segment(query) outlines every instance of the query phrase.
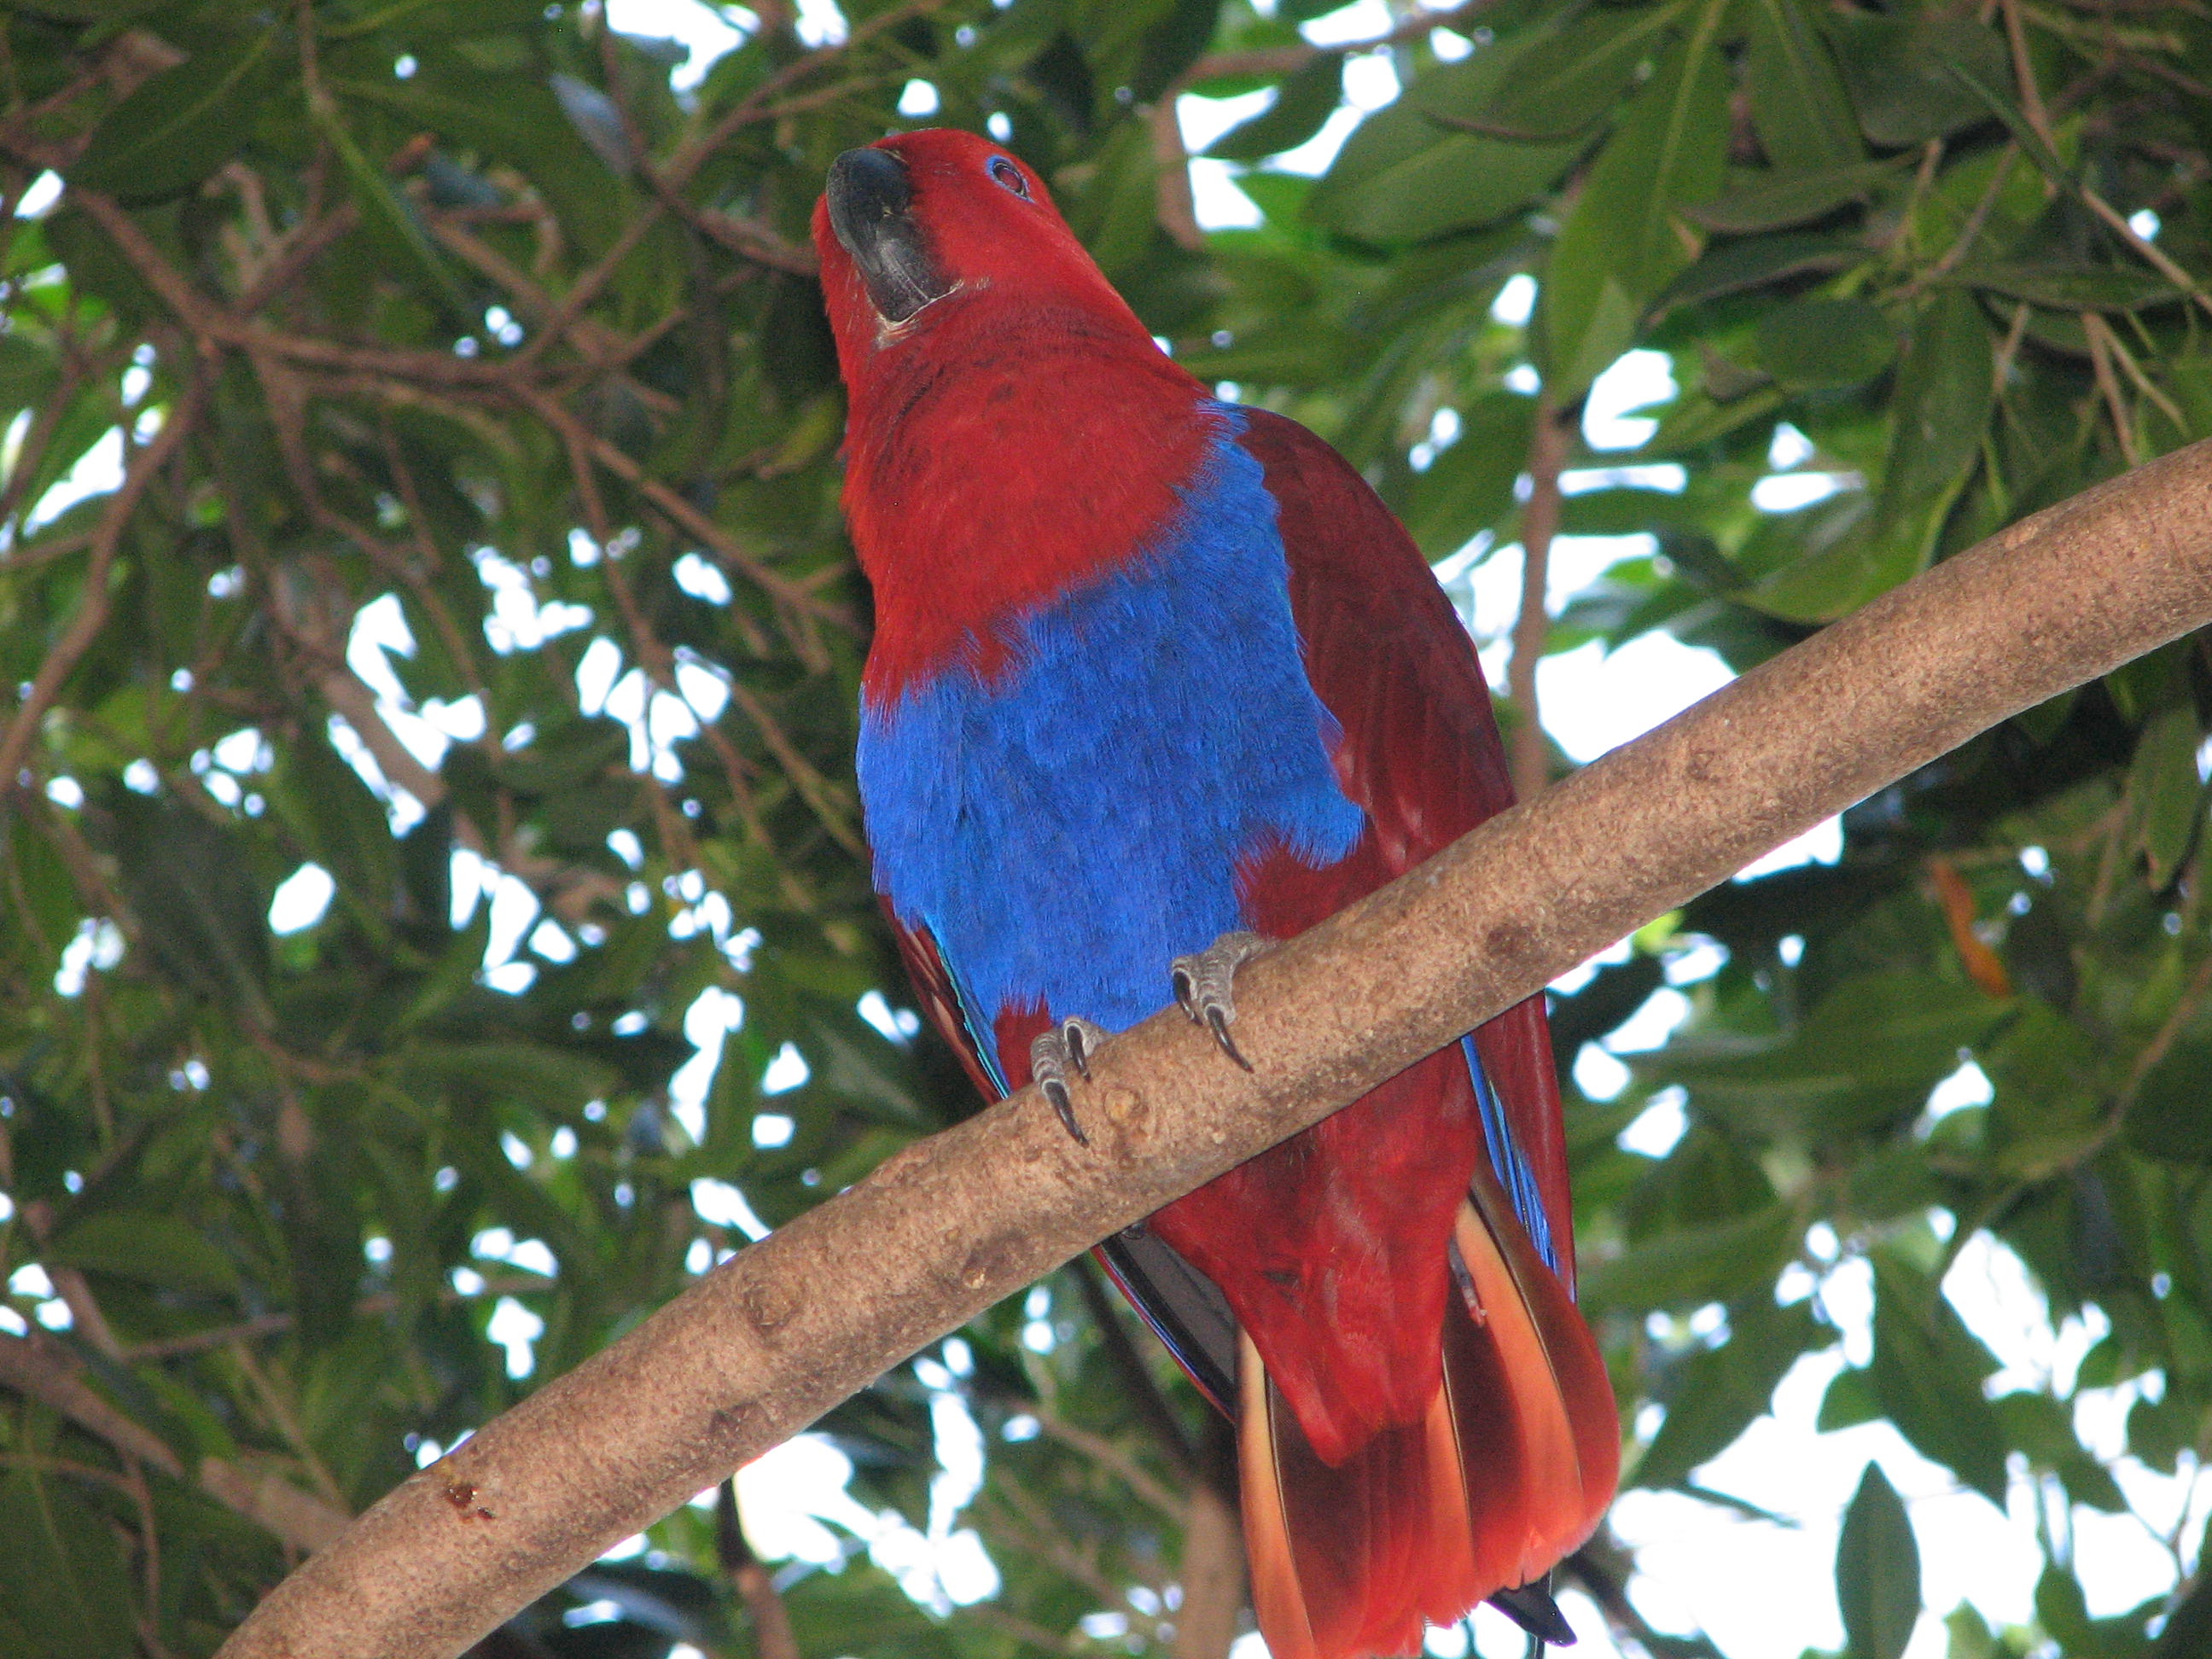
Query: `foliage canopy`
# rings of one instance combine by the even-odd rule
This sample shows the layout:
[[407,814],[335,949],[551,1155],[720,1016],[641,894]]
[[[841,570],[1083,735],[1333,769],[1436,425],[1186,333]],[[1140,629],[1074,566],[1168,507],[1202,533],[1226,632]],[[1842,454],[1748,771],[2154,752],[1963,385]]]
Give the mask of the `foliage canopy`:
[[[908,0],[790,13],[763,0],[741,45],[673,92],[682,49],[616,33],[592,6],[521,0],[20,0],[0,9],[0,1652],[204,1655],[298,1554],[456,1437],[607,1341],[757,1225],[775,1226],[975,1103],[949,1057],[916,1030],[866,883],[849,763],[867,611],[835,505],[842,408],[804,228],[829,161],[917,109],[998,135],[1039,167],[1107,271],[1184,363],[1312,425],[1361,465],[1456,585],[1544,511],[1567,533],[1651,536],[1523,641],[1554,651],[1662,632],[1743,668],[2013,520],[2212,428],[2212,22],[2185,0],[1827,4],[1811,0],[1502,1],[1384,17],[1400,97],[1360,122],[1318,179],[1273,159],[1340,129],[1347,56],[1300,34],[1327,0]],[[1566,1065],[1673,985],[1686,1013],[1606,1099],[1570,1091],[1587,1291],[1632,1431],[1632,1484],[1690,1492],[1801,1357],[1836,1349],[1847,1322],[1806,1284],[1866,1275],[1872,1338],[1828,1389],[1822,1427],[1883,1419],[1972,1492],[2034,1503],[2046,1564],[2027,1627],[1950,1613],[1951,1654],[2179,1657],[2212,1643],[2197,1538],[2172,1531],[2173,1595],[2093,1619],[2066,1516],[2130,1501],[2076,1433],[2075,1391],[2131,1387],[2127,1455],[2186,1474],[2212,1449],[2212,961],[2201,869],[2212,653],[2195,639],[2031,712],[1845,816],[1842,858],[1730,884],[1646,930],[1554,1005]],[[800,1652],[977,1658],[1166,1644],[1205,1431],[1194,1396],[1074,1268],[831,1414],[860,1499],[942,1540],[972,1525],[1001,1582],[957,1612],[914,1554],[825,1571],[779,1575]],[[763,1583],[726,1512],[692,1507],[510,1626],[501,1651],[568,1656],[747,1651]],[[2006,1380],[1942,1288],[1960,1251],[1989,1234],[2100,1335],[2073,1376]],[[1898,1659],[1921,1602],[1909,1515],[1877,1471],[1851,1504],[1838,1565],[1842,1628],[1861,1659]],[[1667,353],[1680,390],[1633,455],[1546,453],[1601,371],[1634,347]],[[1212,146],[1257,210],[1251,228],[1198,228],[1174,100],[1273,90]],[[1656,1655],[1712,1650],[1641,1626],[1602,1540],[1570,1573]],[[969,1413],[988,1442],[988,1478],[956,1523],[937,1450]],[[1929,1097],[1972,1056],[1988,1098],[1938,1115]],[[1663,1152],[1617,1137],[1671,1106],[1686,1127]],[[1496,303],[1524,275],[1538,296],[1524,323]]]

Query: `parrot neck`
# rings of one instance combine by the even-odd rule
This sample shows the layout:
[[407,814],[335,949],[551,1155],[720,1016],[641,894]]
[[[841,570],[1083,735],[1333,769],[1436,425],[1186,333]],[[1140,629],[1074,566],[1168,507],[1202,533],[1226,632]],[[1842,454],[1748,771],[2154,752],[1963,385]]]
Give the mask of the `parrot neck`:
[[858,553],[875,592],[877,629],[863,681],[867,701],[880,706],[920,679],[955,666],[991,680],[1003,672],[1022,617],[1077,586],[1136,559],[1155,544],[1184,506],[1182,493],[1230,428],[1206,389],[1160,352],[1134,322],[1042,307],[1009,322],[1000,307],[952,301],[926,334],[877,348],[855,385],[848,434],[845,503]]

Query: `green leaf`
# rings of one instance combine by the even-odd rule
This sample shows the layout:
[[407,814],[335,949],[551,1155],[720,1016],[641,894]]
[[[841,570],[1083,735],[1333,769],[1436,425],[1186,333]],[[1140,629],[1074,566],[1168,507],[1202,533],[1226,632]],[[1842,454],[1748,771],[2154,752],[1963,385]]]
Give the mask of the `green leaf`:
[[2181,1164],[2212,1166],[2212,1039],[2184,1039],[2174,1042],[2142,1079],[2124,1117],[2124,1132],[2130,1146],[2151,1157]]
[[1858,160],[1862,149],[1844,84],[1826,42],[1821,37],[1803,0],[1747,0],[1751,25],[1747,80],[1754,124],[1762,146],[1779,168],[1810,170],[1833,169]]
[[1536,399],[1502,392],[1487,394],[1462,407],[1462,433],[1410,486],[1402,518],[1409,532],[1431,558],[1444,557],[1465,545],[1480,529],[1500,525],[1514,512],[1516,480],[1525,471],[1536,405]]
[[1710,230],[1735,234],[1782,229],[1822,218],[1850,203],[1863,202],[1871,188],[1895,170],[1888,162],[1854,162],[1849,165],[1800,172],[1778,172],[1754,186],[1684,210],[1686,217]]
[[1214,34],[1220,11],[1219,0],[1170,0],[1158,9],[1158,19],[1144,40],[1143,48],[1128,79],[1135,102],[1145,106],[1154,102],[1176,77],[1199,60]]
[[1844,1518],[1834,1572],[1850,1659],[1900,1659],[1911,1639],[1921,1607],[1920,1560],[1911,1523],[1903,1504],[1878,1465],[1869,1461]]
[[1717,195],[1724,173],[1728,135],[1729,75],[1717,38],[1724,0],[1708,0],[1692,34],[1668,52],[1649,83],[1633,98],[1589,172],[1581,195],[1555,243],[1541,283],[1540,306],[1544,376],[1555,404],[1565,406],[1581,396],[1593,379],[1632,343],[1642,311],[1692,259],[1692,250],[1676,219],[1677,209]]
[[2116,266],[2014,263],[1968,263],[1957,267],[1943,280],[1954,285],[1989,291],[2042,307],[2069,311],[2131,311],[2179,299],[2179,290],[2151,273]]
[[384,170],[369,161],[337,112],[333,109],[319,112],[317,123],[341,160],[367,234],[392,259],[410,265],[426,279],[431,290],[453,319],[468,319],[471,308],[453,273],[423,230],[412,204],[400,195]]
[[50,1262],[88,1272],[116,1275],[148,1284],[194,1292],[227,1294],[237,1289],[237,1272],[229,1259],[198,1228],[173,1217],[133,1210],[104,1210],[75,1219],[52,1237],[40,1253]]
[[134,204],[157,201],[192,188],[234,155],[252,132],[252,122],[240,117],[268,94],[276,66],[273,48],[281,37],[277,27],[261,24],[238,40],[201,48],[185,61],[148,79],[105,117],[68,176],[72,183]]
[[1655,309],[1663,312],[1817,271],[1840,270],[1863,259],[1866,249],[1855,239],[1834,234],[1796,233],[1733,240],[1710,251],[1673,282],[1657,300]]
[[1110,279],[1121,276],[1146,256],[1156,235],[1157,167],[1148,134],[1134,123],[1120,127],[1099,153],[1097,172],[1072,206],[1068,220]]
[[2063,1403],[2049,1395],[2020,1389],[1999,1397],[1993,1404],[2010,1443],[2023,1452],[2035,1469],[2057,1473],[2073,1502],[2089,1504],[2110,1513],[2125,1513],[2128,1504],[2112,1474],[2081,1447],[2075,1433],[2069,1413]]
[[2006,1659],[2010,1650],[2002,1646],[1977,1608],[1970,1602],[1962,1602],[1945,1620],[1948,1638],[1948,1659]]
[[1887,367],[1897,354],[1897,331],[1878,309],[1863,300],[1808,300],[1794,301],[1764,314],[1758,324],[1756,337],[1759,364],[1778,380],[1804,387],[1849,386],[1867,380]]
[[1592,125],[1611,109],[1642,66],[1660,49],[1686,6],[1680,0],[1669,3],[1624,9],[1598,8],[1583,14],[1517,53],[1493,97],[1476,109],[1443,107],[1440,100],[1423,98],[1419,82],[1413,90],[1415,106],[1443,118],[1457,118],[1492,136],[1541,139],[1568,137]]
[[1883,477],[1882,517],[1893,523],[1916,507],[1957,489],[1979,453],[1994,400],[1994,349],[1989,329],[1978,306],[1965,293],[1949,289],[1931,296],[1915,321],[1893,397],[1893,433]]
[[1825,534],[1807,536],[1814,550],[1765,576],[1741,594],[1745,602],[1770,615],[1797,623],[1832,622],[1921,573],[1925,568],[1955,489],[1939,501],[1887,521],[1877,516],[1863,496],[1843,496],[1829,505]]
[[564,1112],[578,1109],[586,1100],[607,1094],[617,1081],[608,1064],[588,1054],[537,1043],[515,1041],[450,1044],[423,1042],[410,1046],[403,1058],[407,1076],[421,1084],[469,1089],[486,1098],[526,1097],[544,1106]]
[[1594,1264],[1582,1276],[1582,1297],[1589,1305],[1644,1310],[1698,1306],[1711,1301],[1732,1301],[1753,1286],[1768,1285],[1789,1256],[1797,1237],[1797,1218],[1787,1205],[1777,1204],[1747,1216],[1708,1226],[1686,1228],[1638,1241],[1621,1255]]
[[1300,145],[1316,133],[1342,101],[1342,56],[1326,52],[1280,83],[1274,102],[1258,115],[1231,129],[1205,151],[1211,157],[1253,163]]
[[1693,453],[1723,440],[1743,427],[1754,425],[1776,414],[1789,399],[1788,392],[1766,382],[1764,376],[1751,376],[1751,384],[1723,399],[1713,392],[1709,368],[1707,389],[1680,398],[1662,417],[1659,429],[1644,446],[1644,453],[1656,456]]
[[21,1467],[0,1472],[0,1607],[21,1626],[36,1632],[41,1659],[108,1659],[141,1650],[135,1637],[131,1611],[137,1599],[119,1540],[106,1520],[67,1483]]
[[1930,7],[1903,17],[1829,11],[1822,19],[1865,136],[1877,144],[1893,147],[1917,145],[1990,118],[1990,112],[1982,97],[1953,70],[1954,64],[1987,86],[2002,86],[2010,70],[2005,48],[1994,32],[1964,17]]
[[1680,1485],[1698,1467],[1727,1449],[1753,1420],[1767,1411],[1775,1389],[1799,1357],[1833,1340],[1835,1333],[1815,1318],[1809,1302],[1777,1307],[1771,1290],[1764,1290],[1729,1308],[1729,1339],[1717,1348],[1695,1354],[1680,1366],[1670,1384],[1665,1422],[1634,1470],[1636,1484],[1650,1488]]
[[1359,137],[1381,117],[1363,125],[1309,200],[1310,216],[1328,228],[1368,241],[1383,244],[1414,241],[1490,222],[1526,204],[1559,178],[1581,151],[1575,143],[1529,143],[1455,133],[1442,133],[1409,111],[1401,112],[1427,130],[1428,142],[1370,173],[1358,170],[1370,158],[1358,149]]
[[[1924,975],[1869,974],[1848,980],[1821,1001],[1793,1034],[1698,1051],[1684,1045],[1638,1065],[1654,1079],[1686,1084],[1698,1109],[1751,1133],[1796,1133],[1820,1141],[1881,1129],[1919,1113],[1934,1085],[1957,1068],[1960,1051],[1978,1041],[2004,1008],[1972,988]],[[1881,1043],[1868,1042],[1869,1031],[1882,1032]]]
[[2138,740],[2126,785],[2130,846],[2145,856],[2150,888],[2160,890],[2169,883],[2195,837],[2205,788],[2197,769],[2196,755],[2202,738],[2191,708],[2185,705],[2166,708],[2149,723]]
[[1978,64],[1954,58],[1942,63],[1944,71],[1990,112],[1999,118],[2014,140],[2052,185],[2078,198],[2080,186],[2006,88],[1994,58],[1986,58]]
[[1885,1413],[1917,1450],[1953,1469],[1966,1485],[2001,1508],[2005,1502],[2007,1443],[2001,1424],[1981,1388],[1982,1378],[1996,1369],[1996,1360],[1964,1325],[1936,1285],[1888,1249],[1872,1252],[1877,1296],[1875,1320],[1875,1351],[1868,1377]]
[[20,331],[0,334],[0,408],[19,410],[38,406],[58,380],[60,364],[52,350]]
[[125,878],[125,889],[155,953],[174,980],[211,999],[239,1001],[266,1023],[267,897],[240,848],[243,830],[220,828],[198,813],[167,799],[153,799],[117,789],[110,797],[116,858]]
[[2036,1584],[2034,1597],[2037,1619],[2067,1655],[2094,1655],[2100,1647],[2087,1613],[2085,1596],[2078,1580],[2056,1563],[2046,1565]]
[[1884,1412],[1864,1369],[1847,1367],[1838,1372],[1825,1392],[1814,1425],[1820,1433],[1830,1433],[1865,1423],[1881,1420]]

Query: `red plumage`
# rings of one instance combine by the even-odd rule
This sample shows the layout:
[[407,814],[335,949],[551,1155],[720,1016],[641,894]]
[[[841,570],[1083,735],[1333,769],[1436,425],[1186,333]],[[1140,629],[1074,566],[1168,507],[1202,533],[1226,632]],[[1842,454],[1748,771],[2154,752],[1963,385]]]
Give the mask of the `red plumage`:
[[[1235,1391],[1255,1603],[1276,1659],[1414,1651],[1425,1622],[1449,1622],[1485,1596],[1537,1579],[1596,1525],[1617,1474],[1618,1428],[1602,1361],[1572,1303],[1572,1242],[1560,1108],[1540,998],[1483,1026],[1474,1040],[1550,1228],[1558,1273],[1541,1261],[1493,1170],[1473,1079],[1455,1044],[1316,1127],[1167,1207],[1152,1230],[1223,1291],[1244,1334]],[[932,131],[884,141],[910,186],[909,216],[939,296],[895,321],[822,210],[816,216],[826,291],[850,398],[846,508],[878,610],[864,693],[873,706],[951,664],[991,678],[1009,668],[1023,617],[1152,539],[1179,510],[1179,489],[1223,430],[1203,388],[1158,350],[1022,168],[1018,200],[989,169],[1019,164],[972,135]],[[1352,854],[1320,867],[1275,846],[1243,860],[1237,887],[1251,927],[1271,938],[1297,933],[1423,860],[1512,800],[1504,754],[1470,643],[1412,541],[1358,475],[1319,440],[1282,416],[1247,409],[1240,438],[1273,497],[1306,678],[1340,729],[1332,755],[1338,787],[1367,820]],[[1029,1038],[1048,1023],[1045,1008],[968,1009],[933,939],[893,916],[927,1013],[989,1093],[998,1088],[970,1024],[988,1021],[1007,1087],[1027,1081]]]

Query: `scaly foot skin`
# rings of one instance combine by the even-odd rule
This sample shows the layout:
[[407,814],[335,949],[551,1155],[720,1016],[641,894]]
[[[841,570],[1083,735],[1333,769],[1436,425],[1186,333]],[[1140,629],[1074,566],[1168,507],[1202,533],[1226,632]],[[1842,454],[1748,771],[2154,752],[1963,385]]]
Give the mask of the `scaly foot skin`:
[[1107,1041],[1109,1034],[1093,1023],[1080,1018],[1070,1018],[1039,1034],[1032,1042],[1030,1054],[1032,1079],[1042,1091],[1068,1134],[1081,1146],[1091,1145],[1074,1116],[1067,1081],[1070,1071],[1087,1083],[1091,1079],[1087,1057]]
[[1193,1022],[1209,1029],[1224,1053],[1248,1073],[1254,1069],[1235,1044],[1227,1029],[1236,1018],[1232,983],[1238,967],[1267,950],[1267,941],[1249,931],[1224,934],[1203,952],[1176,958],[1171,964],[1172,988],[1178,1004]]

